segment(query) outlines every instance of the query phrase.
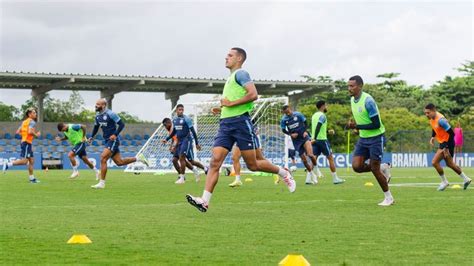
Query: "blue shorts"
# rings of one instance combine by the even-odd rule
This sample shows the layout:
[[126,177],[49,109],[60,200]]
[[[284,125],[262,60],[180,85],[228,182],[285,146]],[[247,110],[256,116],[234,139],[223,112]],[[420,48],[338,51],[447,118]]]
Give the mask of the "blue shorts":
[[296,151],[293,149],[288,149],[288,156],[289,158],[294,160],[295,159]]
[[32,149],[32,144],[25,142],[23,142],[19,145],[21,145],[21,149],[20,156],[22,158],[30,158],[34,157]]
[[178,144],[175,150],[174,157],[180,158],[178,157],[184,154],[189,161],[193,161],[194,160],[193,145],[193,141],[192,139],[188,139],[184,138],[186,139],[179,140]]
[[226,118],[220,120],[219,128],[217,134],[215,138],[213,147],[222,147],[231,152],[234,143],[237,143],[238,148],[242,151],[247,150],[253,150],[257,148],[257,138],[254,132],[253,125],[250,118],[248,114],[245,114],[234,117]]
[[106,144],[106,148],[110,150],[112,152],[112,156],[113,156],[117,153],[121,153],[120,152],[119,148],[120,142],[117,138],[116,140],[107,140]]
[[381,134],[381,135],[373,137],[367,138],[360,138],[356,144],[355,147],[354,156],[361,156],[365,158],[363,159],[369,159],[373,160],[380,161],[383,159],[383,155],[385,142],[385,138],[383,134]]
[[81,159],[83,156],[87,156],[86,149],[86,144],[85,142],[81,142],[73,147],[72,151],[75,155],[80,157]]
[[299,137],[295,139],[292,139],[293,145],[295,149],[295,151],[298,151],[299,155],[302,156],[305,154],[306,154],[306,149],[305,151],[304,144],[308,141],[310,141],[310,137],[309,136],[305,137],[307,138]]
[[328,141],[326,140],[316,140],[316,142],[312,144],[313,151],[314,155],[319,156],[321,153],[327,157],[328,156],[331,154],[331,149]]

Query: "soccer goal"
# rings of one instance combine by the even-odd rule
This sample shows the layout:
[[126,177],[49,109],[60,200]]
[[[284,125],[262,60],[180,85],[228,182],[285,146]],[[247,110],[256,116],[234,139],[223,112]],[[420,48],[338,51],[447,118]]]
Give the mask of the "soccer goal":
[[[281,112],[282,106],[288,103],[288,97],[273,97],[271,98],[262,98],[255,101],[255,105],[251,115],[252,120],[257,129],[265,158],[277,165],[284,166],[288,166],[287,155],[287,150],[285,140],[285,136],[282,132],[280,126]],[[219,116],[211,114],[211,108],[220,106],[218,101],[206,102],[184,104],[184,113],[193,119],[194,126],[198,136],[201,147],[201,151],[197,151],[196,146],[194,149],[195,159],[203,163],[203,165],[209,165],[214,138],[218,130],[219,124]],[[160,142],[168,136],[168,132],[164,126],[160,125],[151,136],[137,154],[143,154],[149,161],[149,168],[138,162],[130,165],[124,170],[128,172],[175,172],[172,162],[172,155],[169,150],[170,145]],[[224,161],[224,166],[229,167],[232,165],[231,152]],[[173,109],[169,116],[171,118],[175,116],[175,109]],[[246,166],[241,158],[242,167]]]

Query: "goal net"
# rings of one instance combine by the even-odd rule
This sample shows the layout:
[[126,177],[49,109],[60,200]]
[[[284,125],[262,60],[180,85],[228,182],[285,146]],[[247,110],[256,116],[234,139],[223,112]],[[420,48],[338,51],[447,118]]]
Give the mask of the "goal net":
[[[281,112],[282,106],[288,103],[288,97],[274,97],[272,98],[262,98],[255,101],[255,105],[251,115],[252,120],[257,129],[257,133],[260,139],[262,150],[266,159],[277,165],[283,166],[287,166],[287,150],[285,142],[285,136],[282,132],[280,126]],[[202,149],[198,152],[194,144],[194,150],[195,160],[199,161],[204,165],[209,165],[214,139],[219,127],[219,116],[211,114],[211,108],[219,106],[219,101],[214,101],[210,102],[190,103],[184,104],[184,113],[192,119]],[[125,172],[175,172],[172,162],[173,156],[169,150],[170,144],[164,144],[160,141],[165,139],[169,134],[164,126],[160,125],[139,151],[136,155],[143,154],[149,161],[148,167],[139,162],[127,166]],[[224,161],[224,167],[229,167],[232,165],[231,152]],[[173,109],[169,116],[171,118],[175,116],[175,109]],[[241,158],[242,167],[245,168],[245,164]]]

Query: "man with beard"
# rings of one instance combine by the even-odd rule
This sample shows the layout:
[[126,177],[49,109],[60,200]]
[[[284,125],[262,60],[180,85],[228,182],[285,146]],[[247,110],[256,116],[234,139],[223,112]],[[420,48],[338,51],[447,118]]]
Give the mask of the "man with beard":
[[111,110],[107,109],[107,103],[105,99],[100,99],[96,101],[95,109],[97,113],[95,118],[95,122],[92,134],[88,141],[90,143],[98,132],[99,128],[102,128],[104,138],[106,142],[106,146],[101,155],[101,162],[100,179],[98,184],[91,186],[92,188],[99,189],[105,188],[105,182],[107,171],[107,162],[111,157],[117,166],[121,166],[136,162],[138,160],[148,166],[148,162],[142,153],[136,158],[132,157],[122,158],[119,150],[120,140],[119,134],[124,129],[125,125],[119,116]]

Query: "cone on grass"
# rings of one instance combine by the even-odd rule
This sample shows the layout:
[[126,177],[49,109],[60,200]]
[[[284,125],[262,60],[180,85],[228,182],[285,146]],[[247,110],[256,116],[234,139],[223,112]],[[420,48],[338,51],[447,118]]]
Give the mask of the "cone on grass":
[[454,185],[450,187],[453,189],[461,189],[461,186],[457,184]]
[[364,185],[367,187],[372,187],[375,185],[371,182],[366,182]]
[[93,242],[85,235],[81,234],[74,234],[67,242],[67,244],[89,244]]
[[297,254],[288,254],[284,259],[280,261],[278,265],[281,266],[308,266],[312,265],[304,258],[304,256]]

